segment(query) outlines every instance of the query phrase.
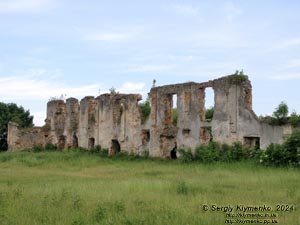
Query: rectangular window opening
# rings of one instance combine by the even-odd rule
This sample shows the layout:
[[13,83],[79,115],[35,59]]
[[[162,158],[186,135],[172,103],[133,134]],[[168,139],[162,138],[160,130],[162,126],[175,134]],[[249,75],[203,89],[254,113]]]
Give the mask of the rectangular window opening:
[[214,112],[214,92],[213,88],[209,87],[210,88],[205,88],[205,119],[207,122],[211,122],[213,118]]

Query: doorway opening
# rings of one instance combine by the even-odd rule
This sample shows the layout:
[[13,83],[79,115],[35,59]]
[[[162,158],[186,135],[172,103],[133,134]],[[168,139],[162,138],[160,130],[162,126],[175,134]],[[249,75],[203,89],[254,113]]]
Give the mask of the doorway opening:
[[74,133],[72,141],[72,147],[77,148],[78,146],[78,139],[76,135]]
[[57,144],[58,148],[59,150],[60,148],[60,150],[65,148],[66,136],[62,135],[60,137],[59,135],[58,142],[58,146]]
[[88,147],[90,149],[94,148],[95,144],[95,138],[89,138]]
[[114,155],[120,152],[121,150],[120,144],[119,144],[118,140],[114,139],[113,139],[111,143],[111,155]]

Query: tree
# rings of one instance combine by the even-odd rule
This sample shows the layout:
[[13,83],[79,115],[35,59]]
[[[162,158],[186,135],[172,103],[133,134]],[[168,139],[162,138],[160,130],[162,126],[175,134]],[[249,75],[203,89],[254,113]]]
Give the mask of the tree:
[[287,104],[286,104],[283,100],[275,110],[273,113],[273,117],[275,117],[275,122],[281,125],[282,124],[283,124],[288,121],[287,120],[288,112],[289,112]]
[[148,97],[145,102],[139,104],[139,105],[141,112],[141,117],[142,123],[143,125],[148,118],[151,112],[151,108],[150,101],[149,97]]
[[214,112],[214,107],[209,107],[211,108],[206,109],[206,113],[205,116],[207,121],[210,122],[212,120]]
[[289,120],[287,121],[294,127],[296,127],[300,125],[300,115],[296,115],[298,114],[295,112],[293,112],[290,116]]
[[3,150],[7,150],[7,129],[8,122],[12,121],[16,123],[22,128],[32,127],[33,125],[33,116],[30,116],[30,114],[29,110],[25,111],[25,109],[21,106],[17,106],[16,104],[12,103],[8,103],[8,104],[0,102],[0,151]]

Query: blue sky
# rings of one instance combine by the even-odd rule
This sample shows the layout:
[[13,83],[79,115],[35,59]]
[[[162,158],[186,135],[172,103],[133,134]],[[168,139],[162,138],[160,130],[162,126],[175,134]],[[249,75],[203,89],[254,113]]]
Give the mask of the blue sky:
[[[300,75],[300,2],[296,0],[253,0],[249,1],[241,0],[186,1],[168,0],[126,0],[97,0],[0,0],[0,101],[17,103],[30,111],[35,117],[35,125],[42,125],[45,118],[47,101],[52,97],[61,96],[82,98],[87,95],[95,96],[107,92],[112,87],[123,93],[141,93],[145,97],[155,78],[158,86],[167,84],[191,81],[202,82],[229,74],[242,69],[248,74],[253,86],[253,107],[257,115],[271,114],[281,101],[285,101],[289,106],[290,112],[294,110],[300,113],[299,95]],[[209,98],[208,105],[213,104]]]

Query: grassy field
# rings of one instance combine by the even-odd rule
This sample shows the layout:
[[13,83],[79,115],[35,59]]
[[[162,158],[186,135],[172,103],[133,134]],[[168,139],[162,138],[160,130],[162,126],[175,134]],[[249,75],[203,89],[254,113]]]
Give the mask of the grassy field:
[[[46,152],[34,153],[30,152],[12,153],[0,153],[0,225],[31,225],[54,224],[64,225],[123,224],[128,225],[150,224],[178,224],[182,225],[191,224],[211,225],[225,224],[226,216],[224,212],[212,212],[212,205],[237,207],[237,205],[254,206],[265,205],[272,208],[272,213],[276,213],[277,224],[284,224],[293,225],[300,224],[300,170],[291,168],[273,168],[260,166],[251,162],[245,162],[226,164],[211,164],[207,165],[196,163],[184,164],[177,161],[167,161],[146,159],[132,160],[117,158],[102,158],[96,155],[74,151],[69,152]],[[286,210],[289,206],[293,206],[294,210],[276,211],[278,204],[283,205],[280,210]],[[209,205],[209,211],[203,211],[203,205]],[[237,213],[236,209],[231,213]]]

